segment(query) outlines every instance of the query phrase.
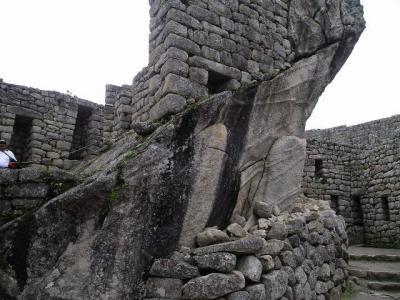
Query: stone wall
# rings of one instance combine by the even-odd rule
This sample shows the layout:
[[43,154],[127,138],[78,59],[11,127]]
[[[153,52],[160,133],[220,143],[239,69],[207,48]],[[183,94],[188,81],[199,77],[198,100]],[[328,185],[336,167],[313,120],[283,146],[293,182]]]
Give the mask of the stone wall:
[[400,131],[400,115],[396,115],[391,117],[372,121],[352,126],[341,126],[328,129],[318,130],[309,130],[306,134],[307,139],[315,139],[334,142],[342,144],[351,144],[365,147],[369,147],[369,145],[379,143],[383,140],[388,139],[392,139],[399,135]]
[[229,90],[236,90],[254,80],[268,80],[280,71],[289,67],[296,56],[289,40],[288,7],[287,0],[274,0],[252,1],[245,0],[223,1],[186,1],[174,0],[170,1],[152,0],[150,12],[150,53],[148,66],[134,78],[132,86],[127,86],[115,94],[108,103],[114,106],[114,131],[116,136],[129,129],[132,123],[152,121],[183,110],[185,106],[217,92]]
[[103,145],[103,106],[72,96],[52,91],[46,91],[7,83],[0,81],[0,137],[10,143],[10,147],[15,153],[18,159],[22,161],[32,161],[37,164],[51,165],[67,169],[72,166],[72,161],[95,155]]
[[[307,135],[317,137],[317,139],[308,139],[307,152],[303,180],[303,193],[309,197],[330,200],[332,208],[345,218],[350,242],[389,246],[396,244],[400,236],[400,154],[399,115],[394,117],[375,121],[350,127],[339,127],[337,132],[332,129],[307,132]],[[349,144],[340,144],[344,140]],[[331,142],[335,139],[339,142]],[[358,135],[358,131],[363,133]]]
[[343,219],[337,216],[330,210],[300,212],[266,218],[260,218],[255,226],[247,231],[237,223],[232,223],[224,232],[214,228],[209,228],[197,237],[200,247],[195,249],[183,248],[167,259],[156,259],[149,272],[150,276],[146,284],[146,299],[217,299],[238,300],[271,299],[339,299],[347,277],[347,251],[346,244],[347,238]]
[[0,226],[16,218],[29,212],[33,212],[44,203],[50,199],[64,192],[72,186],[76,184],[76,178],[71,174],[56,168],[36,167],[32,167],[19,170],[0,170]]

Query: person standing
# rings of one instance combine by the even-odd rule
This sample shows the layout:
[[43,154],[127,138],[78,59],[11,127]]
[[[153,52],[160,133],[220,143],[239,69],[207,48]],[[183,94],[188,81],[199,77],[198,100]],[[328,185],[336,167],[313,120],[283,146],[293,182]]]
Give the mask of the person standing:
[[16,164],[17,160],[15,157],[15,156],[12,151],[7,149],[8,148],[7,145],[6,141],[2,139],[0,139],[0,169],[3,168],[8,168],[12,169],[16,168]]

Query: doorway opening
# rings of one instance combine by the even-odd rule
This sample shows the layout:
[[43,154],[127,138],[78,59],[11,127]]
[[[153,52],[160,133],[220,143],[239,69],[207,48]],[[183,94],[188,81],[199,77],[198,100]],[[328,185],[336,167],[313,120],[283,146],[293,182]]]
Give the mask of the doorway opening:
[[336,195],[331,195],[330,198],[330,207],[335,211],[337,215],[340,215],[339,206],[339,197]]
[[363,214],[362,206],[361,202],[361,198],[359,195],[355,195],[351,197],[351,201],[352,215],[354,225],[364,225]]
[[383,212],[382,212],[384,216],[384,220],[386,221],[390,221],[390,214],[389,207],[388,196],[383,196],[381,199],[381,205]]
[[92,110],[91,108],[79,105],[73,137],[71,151],[69,158],[72,160],[80,160],[84,158],[87,153],[88,137],[89,124],[92,114]]
[[322,159],[315,159],[315,178],[318,179],[323,177],[323,163]]
[[32,123],[33,119],[25,116],[20,115],[16,115],[15,121],[13,129],[13,132],[10,143],[10,148],[15,155],[18,161],[28,161],[31,156],[32,140]]

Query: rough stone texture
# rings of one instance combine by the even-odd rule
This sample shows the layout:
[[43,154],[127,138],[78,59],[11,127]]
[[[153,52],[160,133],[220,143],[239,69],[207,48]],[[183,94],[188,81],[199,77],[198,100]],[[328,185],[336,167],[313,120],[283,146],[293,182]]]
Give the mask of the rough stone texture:
[[158,259],[153,263],[152,267],[149,272],[150,275],[157,277],[168,277],[180,279],[188,279],[199,276],[200,274],[198,269],[186,263],[167,259]]
[[50,165],[66,169],[71,168],[71,160],[78,160],[88,157],[95,157],[103,146],[104,106],[73,96],[52,91],[45,91],[18,85],[10,84],[0,81],[0,138],[5,139],[8,143],[19,161],[28,162],[32,164]]
[[197,299],[212,299],[220,297],[239,290],[245,287],[245,280],[242,274],[235,270],[232,274],[223,274],[213,273],[209,275],[201,277],[191,280],[183,286],[183,298],[196,300]]
[[[298,153],[304,145],[304,126],[322,92],[348,57],[363,28],[359,1],[342,0],[340,20],[323,7],[317,12],[324,18],[325,37],[331,34],[326,24],[340,22],[344,27],[342,37],[320,45],[317,49],[304,56],[296,54],[294,50],[305,44],[297,29],[288,36],[290,20],[289,7],[294,8],[307,2],[233,0],[228,2],[199,0],[183,1],[176,0],[166,1],[151,0],[150,49],[149,66],[136,76],[132,86],[107,87],[104,133],[116,141],[109,150],[93,160],[77,167],[75,172],[85,178],[77,186],[45,203],[38,209],[0,227],[0,263],[4,272],[19,283],[19,299],[142,299],[146,290],[144,280],[154,258],[166,258],[182,246],[194,247],[197,234],[210,227],[226,228],[233,214],[245,217],[248,236],[239,240],[235,237],[229,242],[183,251],[184,262],[191,263],[192,256],[218,252],[229,252],[240,255],[274,255],[262,252],[269,228],[265,223],[262,229],[253,211],[255,200],[278,205],[281,209],[295,205],[300,178],[290,173],[287,162],[281,160],[278,151],[285,144]],[[321,216],[315,213],[304,216],[306,223],[321,219],[322,228],[308,223],[301,234],[291,230],[280,251],[292,251],[298,265],[319,268],[325,263],[337,269],[335,262],[345,257],[346,234],[342,220],[334,215]],[[191,105],[179,113],[161,120],[159,127],[147,137],[140,136],[128,129],[139,121],[149,121],[149,111],[168,94],[180,95]],[[201,284],[193,290],[194,296],[206,293],[214,298],[245,289],[245,278],[238,273],[204,275],[190,280]],[[283,266],[278,252],[273,258],[276,271],[285,273],[291,289],[297,283],[291,266]],[[342,284],[311,277],[310,288],[315,292],[331,289]],[[286,223],[285,214],[280,217],[276,206],[270,223]],[[271,188],[265,178],[269,178],[280,184],[290,184],[285,190]],[[288,151],[285,155],[296,170],[300,162]],[[303,244],[292,248],[290,241],[296,243],[295,234]],[[0,288],[9,286],[10,280],[0,280]],[[200,71],[193,77],[193,68],[206,70],[209,76]],[[57,160],[59,153],[51,151],[51,159]],[[204,289],[220,283],[222,288]],[[238,82],[242,85],[237,91],[224,91],[238,87]],[[174,58],[181,62],[175,66],[171,63]]]
[[77,178],[71,173],[66,172],[53,167],[49,168],[43,167],[31,167],[18,170],[10,169],[0,170],[0,226],[25,214],[33,211],[50,199],[62,193],[77,184]]
[[213,253],[200,256],[194,256],[194,260],[196,264],[200,270],[208,270],[220,272],[225,273],[233,271],[236,265],[236,255],[229,253]]
[[278,299],[284,295],[288,286],[288,275],[284,271],[276,270],[267,275],[263,275],[262,280],[266,290],[267,299],[269,299],[273,300]]
[[400,209],[400,187],[397,183],[400,174],[399,163],[400,159],[399,144],[400,116],[392,117],[349,127],[344,126],[323,130],[315,130],[307,132],[308,143],[303,178],[303,192],[307,197],[324,199],[330,202],[331,207],[346,219],[346,229],[349,235],[351,243],[357,244],[364,243],[375,246],[394,245],[400,236],[399,223]]
[[[340,296],[341,288],[347,277],[346,263],[344,259],[347,257],[346,249],[347,239],[346,233],[343,231],[344,221],[341,217],[336,216],[333,211],[326,207],[323,201],[316,201],[311,204],[302,205],[304,212],[288,213],[272,217],[272,222],[281,222],[287,225],[292,224],[299,219],[304,219],[305,226],[314,232],[326,230],[332,237],[326,241],[320,240],[312,245],[312,237],[306,229],[298,232],[292,231],[289,237],[283,241],[277,241],[284,245],[272,255],[260,255],[260,251],[253,249],[253,254],[239,257],[235,269],[246,279],[246,286],[234,292],[226,289],[218,289],[216,286],[226,279],[226,274],[217,273],[211,268],[201,270],[204,275],[191,279],[184,287],[183,299],[214,299],[220,297],[224,299],[243,299],[256,300],[279,299],[313,299],[318,296],[328,298],[332,295]],[[272,268],[260,269],[260,262],[256,256],[261,260],[267,256],[268,260],[277,261],[282,260],[282,264],[275,262]],[[194,261],[195,265],[199,261],[197,256],[187,256],[187,248],[180,253],[185,255],[183,259],[187,261]],[[289,239],[300,236],[296,249],[290,246]],[[228,253],[217,253],[204,256],[204,258],[220,254],[225,258]],[[266,242],[276,242],[267,238]],[[316,223],[322,224],[322,227],[316,226]],[[340,278],[334,274],[341,274]],[[260,280],[260,284],[253,283]],[[186,285],[189,291],[185,292]],[[313,208],[312,212],[309,208]]]
[[259,282],[262,272],[263,268],[261,262],[257,257],[250,255],[248,256],[240,257],[237,262],[237,268],[244,276],[247,279],[254,282]]
[[147,297],[170,298],[170,299],[175,298],[180,298],[182,295],[182,281],[178,279],[162,278],[157,278],[153,277],[148,280],[146,284],[146,295]]

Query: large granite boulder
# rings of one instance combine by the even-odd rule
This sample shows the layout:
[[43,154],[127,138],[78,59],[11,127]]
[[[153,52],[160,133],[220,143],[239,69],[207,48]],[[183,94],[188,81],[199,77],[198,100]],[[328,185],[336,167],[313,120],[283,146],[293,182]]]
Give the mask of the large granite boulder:
[[[364,26],[360,6],[357,0],[330,1],[329,7],[320,1],[307,11],[308,0],[291,0],[289,17],[291,43],[296,52],[290,67],[271,78],[254,83],[235,92],[224,92],[205,99],[166,120],[151,134],[145,138],[132,131],[126,134],[107,152],[76,170],[85,180],[77,186],[49,201],[38,209],[0,227],[0,299],[22,299],[141,299],[147,290],[142,280],[155,258],[168,256],[180,246],[194,246],[196,236],[206,228],[216,226],[224,229],[233,215],[240,215],[248,219],[245,230],[254,225],[253,205],[258,201],[283,209],[290,208],[299,193],[304,155],[304,132],[305,124],[324,89],[332,80],[350,53]],[[217,274],[201,280],[211,287],[205,291],[195,288],[199,281],[183,286],[183,294],[193,299],[222,296],[242,289],[246,281],[241,273]],[[194,254],[199,256],[211,253],[224,252],[273,255],[281,245],[279,240],[265,246],[261,238],[246,238],[240,240],[196,249]],[[275,299],[284,295],[278,283],[286,285],[288,278],[279,272],[261,279],[266,288],[266,294]],[[165,295],[172,284],[180,285],[180,278],[170,282],[160,279],[157,284],[165,284]],[[179,1],[168,1],[172,8],[184,5]],[[168,106],[171,114],[179,111],[182,107]],[[151,297],[162,297],[150,285]]]

